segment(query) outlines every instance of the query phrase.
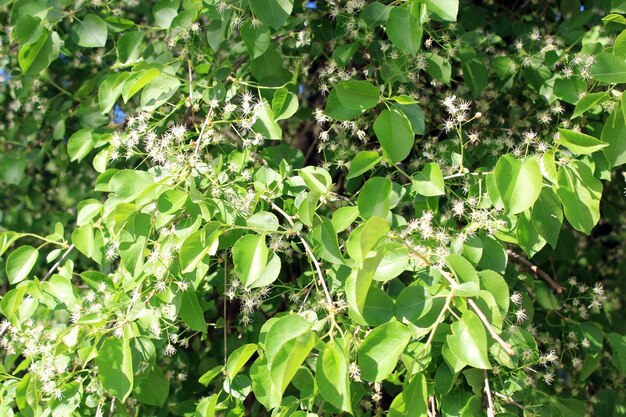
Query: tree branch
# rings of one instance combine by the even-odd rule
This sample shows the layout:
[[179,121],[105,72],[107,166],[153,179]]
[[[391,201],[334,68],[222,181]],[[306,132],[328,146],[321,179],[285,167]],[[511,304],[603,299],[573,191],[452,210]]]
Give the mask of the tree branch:
[[510,249],[507,249],[507,254],[512,258],[529,269],[535,276],[541,279],[546,282],[555,293],[559,294],[563,291],[563,287],[557,282],[549,275],[538,267],[522,256],[515,252]]

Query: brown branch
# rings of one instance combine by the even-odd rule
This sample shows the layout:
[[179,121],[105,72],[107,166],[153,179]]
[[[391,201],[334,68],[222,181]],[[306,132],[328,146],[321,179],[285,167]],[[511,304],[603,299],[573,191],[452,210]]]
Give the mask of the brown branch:
[[541,279],[546,282],[555,293],[559,294],[563,292],[563,287],[549,275],[538,267],[522,256],[515,252],[507,248],[507,254],[512,258],[529,269],[535,276]]

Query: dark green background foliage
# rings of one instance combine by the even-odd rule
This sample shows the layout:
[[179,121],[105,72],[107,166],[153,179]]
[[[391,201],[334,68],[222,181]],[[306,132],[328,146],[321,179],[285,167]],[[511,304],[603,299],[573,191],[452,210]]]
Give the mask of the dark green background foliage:
[[191,0],[127,1],[0,0],[0,312],[0,416],[296,416],[625,416],[626,327],[622,304],[624,265],[624,164],[626,160],[626,6],[625,0],[497,1],[421,0],[395,1]]

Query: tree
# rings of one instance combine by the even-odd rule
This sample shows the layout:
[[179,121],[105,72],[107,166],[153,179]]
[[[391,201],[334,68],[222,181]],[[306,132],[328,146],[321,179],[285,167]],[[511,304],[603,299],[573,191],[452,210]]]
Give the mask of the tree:
[[625,9],[622,1],[519,2],[513,10],[486,1],[412,0],[405,2],[254,0],[239,2],[209,0],[109,1],[0,1],[4,30],[0,60],[0,194],[0,255],[4,264],[0,364],[0,414],[10,416],[334,416],[623,415],[626,340],[621,300],[623,261],[623,197],[617,170],[626,160],[626,114],[622,91],[626,82]]

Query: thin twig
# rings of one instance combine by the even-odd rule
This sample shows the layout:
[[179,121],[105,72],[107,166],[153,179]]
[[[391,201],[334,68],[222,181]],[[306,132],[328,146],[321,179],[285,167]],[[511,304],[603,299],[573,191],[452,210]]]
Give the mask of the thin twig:
[[540,278],[547,283],[554,292],[558,294],[562,293],[563,289],[552,277],[538,267],[522,256],[515,252],[510,249],[507,249],[507,254],[518,262],[526,267],[536,276]]
[[60,265],[67,257],[74,248],[76,246],[73,244],[71,244],[66,251],[62,256],[52,267],[44,277],[41,281],[44,281],[49,278]]
[[[224,366],[225,366],[224,370],[226,370],[227,359],[228,357],[227,334],[228,325],[227,318],[227,310],[226,297],[224,297],[223,304],[223,308],[224,328],[223,337],[224,349],[223,347],[224,355]],[[223,277],[224,290],[226,290],[227,280],[227,258],[225,255],[224,264],[224,279]]]
[[111,401],[111,404],[109,412],[109,417],[112,417],[115,409],[115,403],[116,399],[114,396]]
[[484,385],[485,391],[487,395],[488,406],[487,413],[488,417],[494,417],[495,415],[495,410],[493,401],[490,388],[487,372],[488,371],[484,370]]

